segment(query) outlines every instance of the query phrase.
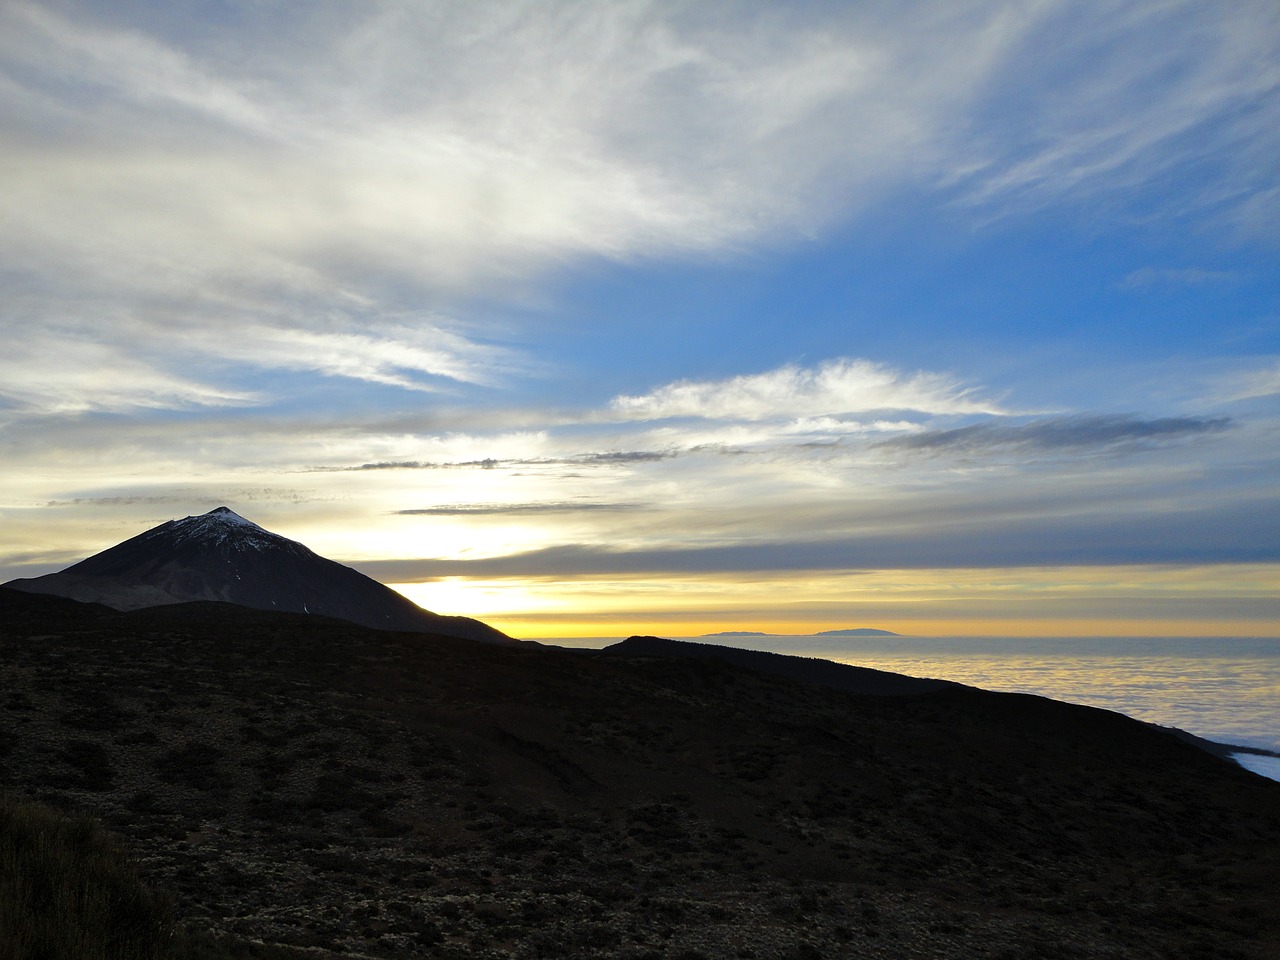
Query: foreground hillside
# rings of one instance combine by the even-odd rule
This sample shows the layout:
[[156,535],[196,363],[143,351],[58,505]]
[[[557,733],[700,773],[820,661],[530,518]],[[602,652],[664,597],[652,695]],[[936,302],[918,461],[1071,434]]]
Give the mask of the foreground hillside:
[[172,896],[174,913],[192,927],[324,956],[788,958],[809,957],[1272,957],[1280,955],[1280,787],[1132,721],[1103,711],[952,686],[901,696],[856,695],[712,661],[492,646],[425,635],[377,632],[340,622],[201,603],[123,613],[55,598],[0,590],[0,782],[15,794],[99,817],[135,855],[143,881]]

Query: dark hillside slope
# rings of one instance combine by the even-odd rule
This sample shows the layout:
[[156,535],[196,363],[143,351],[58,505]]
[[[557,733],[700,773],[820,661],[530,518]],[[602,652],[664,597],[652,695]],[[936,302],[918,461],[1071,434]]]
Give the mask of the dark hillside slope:
[[909,677],[880,670],[837,663],[821,659],[734,648],[724,645],[672,640],[648,636],[634,636],[605,648],[602,653],[611,656],[640,656],[714,659],[757,671],[807,683],[817,684],[852,693],[888,696],[926,693],[959,686],[953,682],[935,679]]
[[922,694],[868,697],[784,679],[714,660],[597,655],[363,629],[345,622],[206,606],[206,610],[83,611],[0,590],[0,785],[46,803],[95,813],[126,839],[152,885],[174,892],[178,914],[194,924],[260,941],[377,957],[705,957],[1128,958],[1275,957],[1280,939],[1280,786],[1116,714],[1029,697],[950,687]]

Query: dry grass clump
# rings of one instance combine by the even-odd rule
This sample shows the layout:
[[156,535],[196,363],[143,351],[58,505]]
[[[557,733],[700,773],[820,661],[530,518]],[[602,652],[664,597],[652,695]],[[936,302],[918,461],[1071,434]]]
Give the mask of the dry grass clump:
[[143,885],[132,862],[94,819],[86,816],[66,817],[38,804],[18,801],[0,796],[0,960],[55,960],[60,957],[81,960],[156,960],[167,955],[174,930],[170,903]]

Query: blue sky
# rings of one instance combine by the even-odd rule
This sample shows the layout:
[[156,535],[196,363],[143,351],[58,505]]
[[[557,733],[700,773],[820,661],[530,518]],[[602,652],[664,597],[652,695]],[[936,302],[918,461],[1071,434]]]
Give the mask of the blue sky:
[[163,520],[223,504],[386,581],[433,609],[483,616],[523,636],[880,625],[908,632],[1280,633],[1280,442],[1280,10],[1271,2],[949,3],[315,3],[8,3],[0,15],[0,428],[7,478],[0,496],[0,573],[9,578],[49,572]]

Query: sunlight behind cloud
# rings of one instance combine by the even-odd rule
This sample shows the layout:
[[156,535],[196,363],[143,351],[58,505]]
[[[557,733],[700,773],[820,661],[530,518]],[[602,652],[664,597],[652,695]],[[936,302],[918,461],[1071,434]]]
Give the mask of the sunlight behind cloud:
[[516,636],[527,638],[583,637],[641,633],[683,637],[732,629],[782,634],[809,634],[832,629],[871,627],[914,635],[1069,636],[1087,633],[1103,635],[1271,636],[1278,609],[1270,587],[1278,573],[1275,565],[1229,566],[1185,568],[1139,567],[1046,568],[778,573],[732,576],[601,577],[484,579],[452,578],[418,584],[392,584],[397,589],[433,610],[453,601]]

